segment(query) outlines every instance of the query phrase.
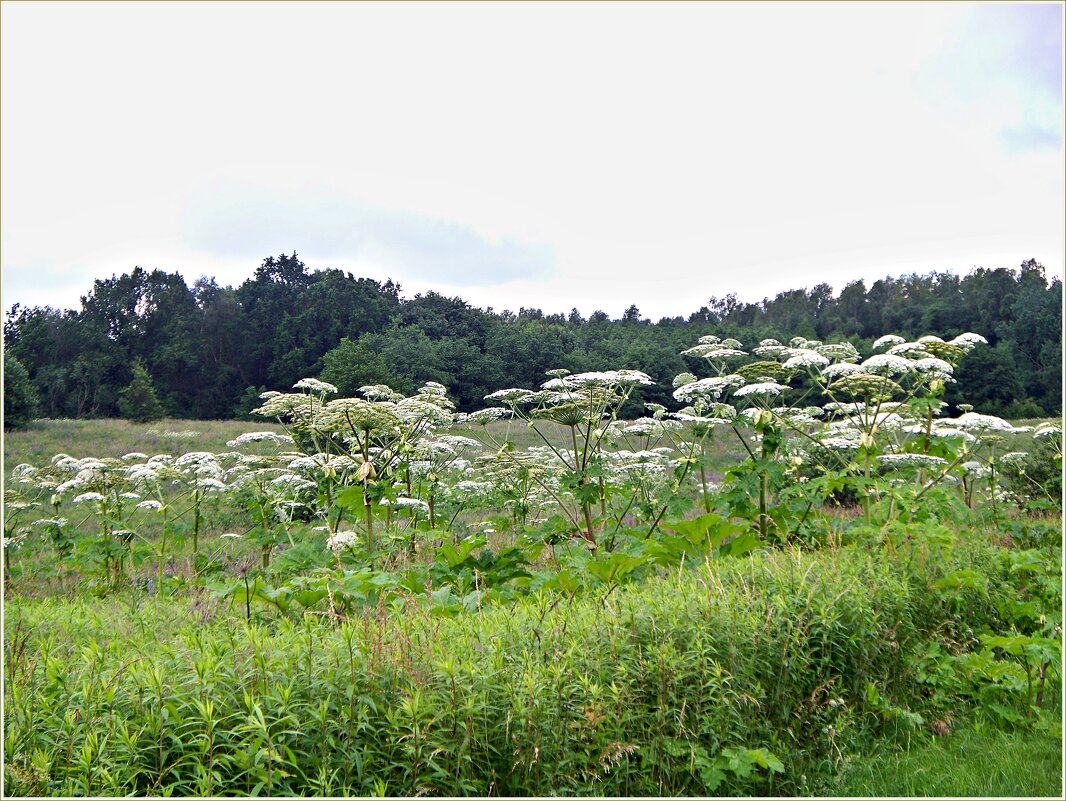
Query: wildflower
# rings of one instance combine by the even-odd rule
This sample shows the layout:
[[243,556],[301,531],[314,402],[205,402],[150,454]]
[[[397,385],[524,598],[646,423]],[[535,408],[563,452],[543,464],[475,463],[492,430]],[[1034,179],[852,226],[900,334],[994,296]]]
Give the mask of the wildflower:
[[356,432],[388,431],[395,428],[400,421],[396,415],[392,404],[381,402],[372,402],[355,398],[341,398],[327,403],[317,424],[323,431],[340,432],[349,431]]
[[534,394],[531,390],[519,388],[510,388],[496,391],[490,394],[485,396],[484,400],[497,401],[512,404],[517,403]]
[[[552,379],[542,384],[542,388],[552,390],[573,390],[592,387],[630,386],[655,384],[649,376],[642,372],[634,370],[613,370],[609,371],[598,371],[575,374]],[[486,399],[494,397],[490,395]]]
[[656,403],[646,402],[644,405],[647,410],[651,412],[654,419],[660,419],[667,413],[667,408],[661,404]]
[[945,380],[952,380],[953,367],[947,362],[942,359],[934,357],[925,357],[915,361],[913,367],[920,372],[924,373],[929,377]]
[[750,381],[773,381],[787,376],[790,368],[786,369],[787,366],[775,361],[761,360],[742,365],[736,369],[736,374],[741,376]]
[[783,391],[788,389],[788,387],[774,382],[753,383],[739,388],[733,393],[737,397],[741,397],[751,395],[760,395],[769,397],[773,397],[779,395]]
[[972,431],[984,433],[989,432],[997,432],[1012,433],[1027,430],[1017,428],[1002,418],[991,415],[985,415],[974,412],[968,412],[950,421],[945,421],[956,427]]
[[513,413],[508,409],[500,407],[490,407],[466,415],[461,417],[457,422],[464,422],[470,424],[483,426],[501,419],[505,419],[511,417]]
[[790,351],[789,357],[784,363],[784,369],[790,369],[821,368],[830,365],[830,359],[814,350],[804,349],[796,349]]
[[396,508],[415,510],[421,512],[428,513],[429,509],[428,503],[422,500],[408,497],[397,497],[392,505]]
[[906,342],[893,346],[886,351],[887,355],[896,356],[900,356],[908,358],[919,358],[930,355],[926,347],[925,343],[911,342]]
[[907,373],[913,369],[913,363],[907,359],[899,356],[884,354],[880,354],[870,357],[860,364],[869,372],[874,373],[880,373],[890,375],[897,375]]
[[450,425],[454,419],[450,408],[443,408],[438,404],[425,401],[418,397],[403,399],[396,404],[394,410],[395,414],[400,421],[409,425],[424,422],[434,427],[441,427]]
[[161,509],[163,505],[160,501],[154,500],[145,500],[137,504],[136,508],[151,510],[157,510]]
[[845,362],[837,362],[824,368],[821,373],[822,377],[830,380],[838,377],[868,373],[867,369],[861,365]]
[[759,347],[753,349],[753,353],[761,357],[777,358],[787,354],[792,349],[774,340],[763,340]]
[[[840,436],[834,437],[826,437],[819,440],[819,444],[826,448],[834,450],[851,450],[859,448],[862,443],[858,440]],[[872,443],[872,438],[869,439]]]
[[288,473],[280,475],[270,481],[270,485],[281,490],[288,490],[294,492],[315,487],[315,483],[307,480],[295,474]]
[[78,466],[80,470],[87,470],[100,471],[107,470],[109,466],[106,462],[90,457],[88,457],[79,461]]
[[883,464],[891,466],[895,465],[904,466],[925,467],[925,468],[942,466],[947,464],[946,460],[940,457],[926,454],[908,453],[881,455],[876,458]]
[[280,444],[294,444],[294,440],[291,436],[268,431],[262,431],[260,432],[248,432],[240,435],[236,438],[227,442],[227,447],[234,448],[246,444],[257,442],[272,442]]
[[339,391],[336,386],[320,380],[312,378],[304,378],[295,383],[293,389],[307,389],[313,392],[317,392],[327,394],[335,394]]
[[706,344],[702,345],[698,345],[680,352],[683,355],[705,358],[710,361],[734,359],[744,357],[748,355],[745,351],[734,348],[725,347],[721,344]]
[[787,421],[793,426],[810,425],[817,422],[817,418],[823,414],[820,408],[811,406],[802,408],[794,407],[786,407],[775,409],[777,416]]
[[906,341],[903,337],[893,334],[888,334],[879,338],[872,343],[872,349],[877,350],[894,345],[905,343]]
[[468,495],[492,492],[496,486],[490,482],[486,482],[470,481],[458,481],[451,489],[456,493],[460,495]]
[[681,427],[679,423],[669,420],[665,420],[645,417],[635,420],[624,429],[625,433],[640,436],[660,436],[670,431],[677,430]]
[[358,544],[359,537],[357,532],[351,530],[337,531],[335,534],[327,538],[327,545],[335,554],[343,549],[351,548]]
[[321,404],[311,395],[302,393],[298,394],[287,394],[275,393],[256,409],[252,410],[253,414],[269,417],[289,417],[301,421],[309,420],[312,414],[321,408]]
[[899,384],[884,376],[865,373],[857,373],[844,376],[835,382],[833,386],[836,391],[855,397],[863,397],[870,401],[880,400],[886,400],[896,393],[902,393],[903,391]]
[[428,381],[419,389],[418,394],[425,395],[434,395],[443,397],[447,395],[447,390],[445,386],[437,382],[432,381]]
[[357,391],[366,398],[373,401],[384,401],[395,402],[402,399],[402,395],[386,385],[380,384],[374,385],[367,385],[359,387]]
[[87,492],[77,496],[73,499],[73,503],[77,504],[85,502],[101,502],[105,500],[105,496],[98,492]]
[[965,332],[952,339],[948,344],[954,345],[962,348],[968,351],[978,344],[989,344],[986,338],[978,334],[970,332]]
[[438,437],[438,442],[447,445],[454,449],[471,448],[480,448],[483,446],[479,442],[470,438],[459,435],[445,435]]
[[744,385],[745,380],[741,375],[732,374],[726,376],[706,378],[682,385],[674,391],[673,396],[676,400],[685,403],[694,403],[697,399],[710,400],[718,400],[723,393],[731,389],[735,389]]
[[[683,411],[671,414],[674,419],[686,423],[690,423],[695,425],[708,427],[718,425],[726,425],[730,423],[733,418],[715,417],[709,417],[687,413]],[[701,431],[696,433],[703,433]]]
[[858,361],[860,355],[856,348],[848,342],[822,345],[815,348],[816,352],[824,356],[832,361],[841,362],[853,362]]
[[1049,437],[1055,434],[1061,435],[1062,431],[1062,426],[1061,421],[1046,421],[1036,426],[1033,431],[1033,438]]

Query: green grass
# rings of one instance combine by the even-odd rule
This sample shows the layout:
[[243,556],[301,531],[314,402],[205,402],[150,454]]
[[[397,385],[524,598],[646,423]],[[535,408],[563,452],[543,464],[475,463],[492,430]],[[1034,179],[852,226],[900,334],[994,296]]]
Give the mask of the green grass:
[[39,466],[48,463],[55,454],[65,453],[76,458],[95,457],[118,457],[131,452],[142,452],[149,455],[164,454],[177,455],[191,451],[227,451],[226,442],[245,432],[269,430],[282,431],[281,426],[267,421],[204,421],[167,419],[151,423],[140,424],[118,419],[74,420],[70,419],[36,420],[25,429],[4,433],[4,465],[6,471],[23,462]]
[[1063,797],[1061,736],[1047,731],[1007,731],[1000,729],[966,727],[942,737],[915,741],[904,752],[888,753],[869,759],[855,759],[827,791],[831,795],[896,797],[919,796],[978,797]]
[[[124,592],[105,599],[9,600],[6,623],[7,668],[5,737],[11,790],[46,795],[219,795],[366,795],[382,790],[391,795],[608,795],[807,794],[830,780],[822,773],[840,747],[854,763],[872,750],[882,721],[865,703],[867,681],[892,689],[900,703],[911,704],[915,682],[906,655],[930,636],[950,610],[924,590],[929,577],[856,547],[818,553],[778,552],[712,564],[615,590],[569,598],[540,593],[477,613],[440,618],[414,599],[393,608],[370,605],[335,627],[319,616],[294,619],[257,611],[246,625],[243,608],[206,591],[185,598]],[[766,748],[782,760],[784,773],[726,776],[723,785],[711,783],[709,765],[723,749]],[[947,568],[991,559],[991,546],[974,544],[949,555]],[[979,603],[953,612],[975,628],[986,624],[991,611]]]

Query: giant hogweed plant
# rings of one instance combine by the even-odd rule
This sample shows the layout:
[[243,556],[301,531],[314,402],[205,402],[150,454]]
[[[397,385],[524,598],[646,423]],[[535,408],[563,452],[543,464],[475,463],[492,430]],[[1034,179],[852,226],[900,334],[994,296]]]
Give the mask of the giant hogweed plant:
[[[193,549],[195,553],[202,520],[201,511],[205,497],[227,488],[219,479],[223,471],[217,456],[204,452],[190,453],[176,459],[168,455],[149,456],[134,451],[119,458],[76,458],[59,453],[44,470],[21,464],[13,470],[21,487],[35,497],[39,506],[46,496],[54,514],[34,522],[49,531],[57,554],[69,557],[78,545],[84,558],[97,564],[105,585],[114,588],[126,575],[126,566],[136,543],[150,550],[156,558],[156,579],[161,585],[174,523],[187,515],[192,514]],[[58,513],[65,499],[84,514],[74,526]],[[92,522],[99,536],[78,543],[73,532]],[[154,514],[161,527],[158,536],[151,537],[145,532],[155,527],[146,524]]]
[[[553,370],[539,391],[520,388],[503,389],[486,396],[486,400],[503,404],[510,415],[527,423],[562,467],[561,488],[557,489],[532,475],[569,523],[571,531],[583,539],[592,548],[598,547],[597,536],[603,524],[602,515],[606,508],[606,488],[603,444],[607,432],[618,419],[619,410],[636,387],[654,383],[645,373],[634,370],[620,370],[571,374],[565,370]],[[569,445],[555,445],[538,424],[548,420],[569,430]],[[496,440],[485,427],[486,440],[500,453],[518,463],[512,442]],[[496,412],[485,410],[481,417],[503,416]],[[601,513],[598,519],[595,511],[598,506]]]
[[406,397],[383,385],[370,385],[360,388],[361,398],[339,398],[327,401],[326,397],[337,392],[336,387],[316,379],[302,379],[293,388],[304,392],[286,393],[268,392],[263,395],[264,403],[253,413],[274,418],[287,427],[296,445],[306,457],[324,454],[344,461],[323,464],[319,477],[319,500],[325,508],[330,538],[336,537],[347,510],[361,507],[367,553],[375,551],[375,506],[395,506],[395,489],[400,482],[411,488],[411,461],[419,461],[419,442],[439,428],[451,425],[455,409],[442,385],[429,381],[414,396]]
[[[869,519],[872,498],[879,493],[875,480],[917,469],[919,494],[950,478],[950,472],[973,453],[967,443],[988,443],[995,439],[976,437],[970,431],[981,426],[1014,433],[1023,430],[973,414],[946,421],[936,419],[944,405],[940,398],[960,359],[984,338],[967,332],[948,342],[930,335],[911,343],[892,334],[875,341],[874,350],[886,350],[864,359],[849,343],[829,343],[795,337],[786,345],[771,339],[762,341],[749,355],[738,341],[706,337],[681,355],[704,359],[712,374],[704,379],[687,372],[676,377],[674,398],[689,405],[680,415],[693,423],[692,439],[705,439],[710,424],[697,418],[714,409],[713,424],[728,424],[749,455],[749,461],[730,470],[729,506],[754,519],[763,540],[768,536],[775,519],[769,508],[775,490],[796,494],[796,484],[811,477],[799,474],[799,467],[817,463],[821,476],[808,486],[823,493],[821,499],[806,493],[804,520],[816,500],[824,500],[827,491],[849,483],[862,499]],[[748,508],[743,499],[757,495],[758,509]],[[791,406],[781,400],[792,395]],[[993,472],[992,499],[996,497]]]

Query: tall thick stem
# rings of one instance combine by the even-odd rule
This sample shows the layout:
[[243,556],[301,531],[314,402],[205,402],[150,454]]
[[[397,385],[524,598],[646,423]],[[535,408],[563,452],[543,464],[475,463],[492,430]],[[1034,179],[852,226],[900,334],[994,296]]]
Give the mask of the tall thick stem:
[[998,519],[998,516],[996,500],[996,466],[995,459],[993,454],[990,460],[990,488],[991,504],[993,519]]
[[162,530],[159,553],[157,564],[157,586],[156,590],[160,598],[162,597],[164,567],[164,563],[166,550],[166,542],[168,529],[167,518],[167,509],[164,505],[162,517]]
[[764,470],[761,475],[760,490],[760,505],[759,526],[761,539],[765,542],[768,535],[769,526],[768,525],[767,505],[768,485],[768,475]]
[[864,475],[865,479],[863,493],[864,514],[865,522],[868,526],[871,521],[871,503],[870,488],[871,466],[870,454],[867,449],[864,455]]
[[[375,542],[373,526],[373,513],[372,504],[369,494],[369,476],[363,477],[363,492],[364,510],[367,530],[366,545],[368,554],[375,550]],[[369,469],[370,462],[369,451],[369,434],[365,433],[361,440],[364,466]]]
[[363,484],[364,496],[363,494],[365,519],[367,532],[366,546],[368,552],[372,552],[375,546],[373,524],[373,514],[372,503],[368,494],[368,483],[364,480]]
[[590,506],[587,502],[582,504],[586,528],[586,538],[591,545],[596,546],[597,544],[593,529],[593,523],[590,510]]
[[707,481],[705,467],[703,459],[705,454],[701,445],[700,477],[701,475],[701,487],[705,512],[710,514],[710,502],[707,487]]
[[193,546],[194,564],[195,558],[198,552],[198,542],[201,523],[201,518],[200,505],[202,498],[202,494],[197,491],[194,495],[194,513],[193,536]]

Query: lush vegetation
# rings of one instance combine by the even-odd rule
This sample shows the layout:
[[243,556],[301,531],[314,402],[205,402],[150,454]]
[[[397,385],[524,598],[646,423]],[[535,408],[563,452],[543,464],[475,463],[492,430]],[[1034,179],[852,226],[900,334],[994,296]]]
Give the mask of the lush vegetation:
[[[383,384],[363,384],[350,395],[318,377],[258,397],[254,414],[274,425],[198,424],[185,432],[121,423],[151,450],[65,452],[16,464],[5,492],[5,792],[13,795],[583,795],[830,794],[854,787],[885,788],[885,775],[856,768],[863,753],[937,765],[935,739],[965,732],[1050,741],[1061,726],[1061,420],[1016,424],[944,400],[966,363],[991,347],[983,336],[964,332],[952,338],[880,336],[865,355],[849,342],[766,338],[753,345],[711,334],[685,344],[686,366],[636,420],[625,413],[657,385],[641,370],[548,371],[535,388],[498,388],[474,411],[460,412],[445,386],[430,381],[407,393]],[[1052,776],[1014,771],[1003,786],[1062,790]],[[44,422],[10,443],[22,453],[59,423]]]
[[404,299],[397,284],[353,277],[338,270],[311,271],[294,255],[267,258],[252,277],[234,289],[203,277],[190,288],[180,275],[140,269],[94,283],[77,310],[12,307],[4,330],[10,372],[16,360],[26,367],[39,403],[35,413],[52,419],[125,415],[121,400],[141,363],[151,376],[163,413],[172,417],[198,419],[243,417],[257,405],[257,395],[268,388],[289,387],[303,376],[320,376],[350,395],[363,385],[382,383],[408,395],[427,380],[445,384],[462,411],[476,410],[483,396],[502,386],[533,386],[549,368],[591,371],[621,366],[646,372],[656,384],[638,388],[623,416],[638,416],[643,402],[669,403],[672,376],[695,367],[698,361],[679,352],[702,336],[712,334],[747,342],[798,335],[828,341],[848,341],[864,352],[884,330],[912,338],[933,330],[949,338],[965,331],[982,331],[990,344],[962,364],[945,398],[949,404],[970,403],[982,411],[1012,418],[1057,414],[1061,404],[1062,283],[1032,260],[1016,269],[977,269],[965,277],[944,273],[852,282],[835,295],[828,285],[786,292],[758,303],[741,303],[732,295],[713,299],[690,316],[647,321],[633,305],[617,321],[598,311],[586,319],[574,309],[567,315],[526,308],[495,313],[432,292]]

